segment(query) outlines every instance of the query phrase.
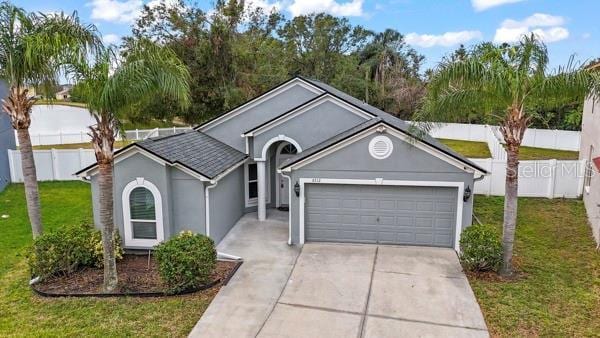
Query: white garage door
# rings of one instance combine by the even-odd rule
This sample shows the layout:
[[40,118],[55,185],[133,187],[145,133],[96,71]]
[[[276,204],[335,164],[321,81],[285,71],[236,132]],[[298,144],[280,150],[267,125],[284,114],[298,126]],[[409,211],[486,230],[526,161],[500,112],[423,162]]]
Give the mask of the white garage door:
[[457,187],[427,187],[335,184],[306,184],[305,219],[305,241],[322,241],[395,244],[453,247],[456,223]]

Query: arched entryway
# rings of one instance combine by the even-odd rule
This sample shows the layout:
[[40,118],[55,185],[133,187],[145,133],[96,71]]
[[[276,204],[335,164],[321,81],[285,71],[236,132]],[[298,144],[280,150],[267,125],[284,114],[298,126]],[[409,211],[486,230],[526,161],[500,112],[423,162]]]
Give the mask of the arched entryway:
[[302,150],[298,142],[284,135],[280,135],[271,139],[265,143],[260,152],[262,158],[254,158],[257,176],[257,208],[258,219],[262,220],[266,219],[266,210],[269,199],[271,201],[269,205],[272,207],[286,207],[289,203],[289,180],[275,170],[283,163],[283,162],[301,152]]
[[[275,189],[276,197],[276,207],[286,211],[289,206],[289,180],[279,173],[276,173],[276,185]],[[281,141],[276,149],[276,169],[284,162],[298,153],[298,149],[292,144],[286,141]]]

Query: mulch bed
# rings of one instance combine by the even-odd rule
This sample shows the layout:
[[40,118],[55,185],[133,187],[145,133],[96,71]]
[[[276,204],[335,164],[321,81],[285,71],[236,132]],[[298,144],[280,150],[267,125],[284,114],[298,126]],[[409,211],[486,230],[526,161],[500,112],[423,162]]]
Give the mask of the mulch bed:
[[[33,290],[43,296],[117,296],[121,295],[140,296],[164,296],[167,289],[159,275],[157,261],[151,256],[149,260],[147,255],[125,255],[121,260],[117,261],[117,269],[119,281],[117,289],[112,293],[108,294],[102,293],[103,275],[103,268],[94,268],[86,267],[68,276],[55,276],[32,285]],[[210,283],[196,290],[191,290],[183,293],[188,293],[226,284],[242,262],[219,260],[217,264]]]

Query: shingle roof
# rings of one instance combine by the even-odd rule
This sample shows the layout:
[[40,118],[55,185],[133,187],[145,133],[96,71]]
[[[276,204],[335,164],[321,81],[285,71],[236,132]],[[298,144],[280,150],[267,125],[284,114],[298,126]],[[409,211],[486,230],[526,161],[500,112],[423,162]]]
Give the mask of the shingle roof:
[[[343,100],[351,104],[376,116],[388,124],[414,137],[435,148],[463,162],[484,172],[488,172],[461,154],[458,153],[426,133],[417,133],[414,127],[402,120],[392,115],[366,103],[331,86],[322,82],[315,80],[302,77],[302,79]],[[320,144],[321,145],[326,144],[330,139]],[[341,134],[332,138],[337,139]],[[304,152],[301,153],[296,156],[300,156],[304,154]]]
[[193,130],[168,136],[147,139],[136,143],[140,147],[166,160],[171,163],[178,163],[210,179],[217,176],[234,165],[245,159],[247,155],[216,139],[199,131]]
[[[150,138],[131,144],[115,153],[117,155],[127,150],[132,147],[138,147],[154,155],[171,164],[178,164],[199,174],[209,179],[213,179],[236,164],[247,158],[247,155],[216,139],[199,131],[193,130],[166,136]],[[98,164],[94,164],[83,169],[75,174],[78,175],[89,170]]]

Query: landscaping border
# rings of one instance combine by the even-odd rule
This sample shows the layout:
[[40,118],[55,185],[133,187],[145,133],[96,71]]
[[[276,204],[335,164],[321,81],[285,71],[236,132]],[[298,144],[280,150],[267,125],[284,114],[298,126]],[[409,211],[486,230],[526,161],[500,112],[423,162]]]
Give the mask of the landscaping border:
[[[235,265],[230,272],[225,278],[216,280],[208,284],[192,289],[172,294],[163,292],[134,292],[112,293],[57,293],[41,291],[35,288],[36,283],[30,286],[33,292],[42,297],[52,298],[67,297],[73,297],[77,298],[92,297],[104,298],[113,297],[138,297],[142,298],[153,297],[166,297],[190,294],[200,291],[206,290],[216,286],[220,283],[225,286],[243,263],[243,259],[235,262]],[[229,260],[220,260],[223,261],[231,261]]]

